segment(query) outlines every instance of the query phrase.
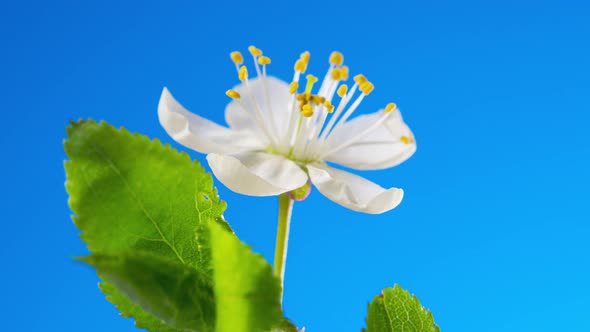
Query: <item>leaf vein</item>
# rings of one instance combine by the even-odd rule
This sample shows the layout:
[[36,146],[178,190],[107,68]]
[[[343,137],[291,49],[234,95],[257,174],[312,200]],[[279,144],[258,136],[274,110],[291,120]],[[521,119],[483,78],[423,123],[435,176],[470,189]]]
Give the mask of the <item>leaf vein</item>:
[[176,249],[169,241],[164,235],[162,231],[157,223],[149,213],[143,204],[143,203],[129,184],[126,179],[121,173],[119,169],[109,157],[100,150],[96,145],[92,143],[90,145],[100,158],[107,162],[109,166],[120,178],[140,208],[147,218],[152,224],[162,239],[165,244],[169,246],[171,250],[175,253],[176,257],[185,265],[185,262]]

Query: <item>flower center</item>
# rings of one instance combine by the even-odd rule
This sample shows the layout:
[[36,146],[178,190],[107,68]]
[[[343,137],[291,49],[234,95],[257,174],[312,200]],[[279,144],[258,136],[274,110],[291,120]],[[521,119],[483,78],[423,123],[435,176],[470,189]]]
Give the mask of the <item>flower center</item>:
[[[279,112],[273,110],[269,93],[266,67],[271,63],[271,59],[263,54],[260,49],[250,45],[249,50],[254,60],[255,71],[262,82],[264,100],[256,100],[251,90],[247,68],[243,63],[243,58],[240,52],[232,52],[230,56],[236,67],[240,81],[245,85],[248,96],[242,96],[234,90],[229,90],[225,93],[240,104],[245,111],[251,113],[257,125],[269,142],[268,151],[283,155],[292,160],[303,163],[320,161],[332,154],[358,141],[382,124],[397,106],[393,103],[388,104],[372,125],[358,133],[352,133],[347,141],[334,143],[330,141],[331,136],[342,127],[365,98],[375,87],[362,73],[353,78],[354,83],[350,89],[345,82],[349,76],[349,68],[343,65],[343,54],[334,51],[329,58],[330,66],[318,89],[313,93],[314,87],[319,80],[315,75],[307,75],[304,92],[299,92],[301,74],[306,72],[310,59],[310,52],[303,52],[295,63],[293,79],[289,86],[290,99],[288,112]],[[289,117],[278,123],[275,118],[276,114]],[[410,144],[410,137],[400,138],[403,143]],[[250,108],[240,100],[247,97]],[[337,105],[334,101],[336,94],[339,100]]]

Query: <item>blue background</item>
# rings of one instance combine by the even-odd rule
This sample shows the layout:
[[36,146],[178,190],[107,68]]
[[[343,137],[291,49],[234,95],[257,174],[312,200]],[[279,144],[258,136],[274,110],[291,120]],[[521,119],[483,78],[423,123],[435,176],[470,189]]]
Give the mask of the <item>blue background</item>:
[[[226,89],[238,83],[228,52],[255,44],[273,58],[270,73],[289,80],[293,62],[304,49],[312,52],[311,70],[323,76],[331,50],[341,50],[353,73],[364,72],[377,86],[361,107],[361,113],[373,111],[390,101],[396,101],[416,136],[419,151],[407,162],[390,170],[362,173],[383,186],[398,186],[407,190],[402,206],[384,215],[374,216],[348,211],[314,192],[308,200],[295,206],[286,278],[285,307],[288,316],[311,331],[358,331],[363,326],[367,303],[384,287],[398,283],[418,295],[424,305],[432,309],[443,331],[590,331],[589,197],[590,137],[588,133],[590,80],[590,5],[584,1],[483,1],[297,2],[163,2],[3,1],[0,10],[0,87],[2,119],[2,186],[1,301],[2,330],[35,331],[134,331],[132,320],[120,318],[96,287],[95,271],[72,261],[71,257],[87,252],[69,218],[64,179],[62,142],[68,120],[93,117],[172,143],[157,121],[156,108],[162,87],[166,85],[185,106],[222,123]],[[227,217],[240,237],[271,260],[273,253],[277,199],[244,197],[233,193],[218,183],[221,197],[228,202]],[[205,156],[191,153],[202,162]]]

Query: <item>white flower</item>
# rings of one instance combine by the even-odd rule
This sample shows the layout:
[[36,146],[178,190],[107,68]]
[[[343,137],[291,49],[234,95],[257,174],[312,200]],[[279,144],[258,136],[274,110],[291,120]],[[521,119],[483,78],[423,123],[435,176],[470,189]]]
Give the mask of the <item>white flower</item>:
[[296,63],[293,81],[289,84],[266,74],[270,58],[262,55],[262,51],[252,46],[248,49],[253,56],[257,77],[250,80],[241,53],[233,52],[231,57],[235,64],[241,84],[226,93],[233,100],[226,106],[225,117],[229,127],[224,127],[188,111],[177,102],[165,87],[162,93],[158,109],[159,121],[173,139],[185,146],[207,155],[208,162],[215,176],[230,189],[241,194],[256,196],[271,196],[290,192],[311,182],[320,192],[331,200],[352,210],[370,213],[382,213],[396,207],[402,200],[404,190],[396,188],[385,189],[359,176],[328,166],[326,162],[336,163],[350,168],[362,170],[390,168],[406,160],[415,152],[416,146],[412,133],[404,122],[395,104],[390,103],[383,110],[349,119],[361,102],[373,90],[373,85],[362,75],[355,76],[352,88],[343,83],[348,77],[348,68],[344,66],[342,54],[335,52],[331,54],[329,70],[316,93],[311,93],[318,78],[307,74],[304,90],[299,89],[301,74],[305,72],[309,61],[309,52],[304,52]]

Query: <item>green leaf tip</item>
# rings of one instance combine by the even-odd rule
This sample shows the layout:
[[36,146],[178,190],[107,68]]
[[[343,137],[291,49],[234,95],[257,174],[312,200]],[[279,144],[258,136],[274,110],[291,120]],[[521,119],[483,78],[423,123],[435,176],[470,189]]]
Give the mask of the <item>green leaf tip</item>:
[[126,296],[148,313],[161,320],[164,324],[187,331],[213,331],[215,315],[214,296],[210,278],[187,266],[149,254],[140,252],[130,252],[125,254],[115,255],[94,255],[81,258],[81,260],[95,267],[102,279],[112,284]]
[[276,326],[272,328],[271,332],[298,332],[299,330],[291,321],[286,318],[283,318],[280,323]]
[[366,320],[367,328],[362,330],[368,332],[439,332],[440,328],[435,323],[431,312],[423,307],[416,296],[412,295],[397,284],[392,288],[385,288],[380,295],[376,296],[369,305],[367,318]]

